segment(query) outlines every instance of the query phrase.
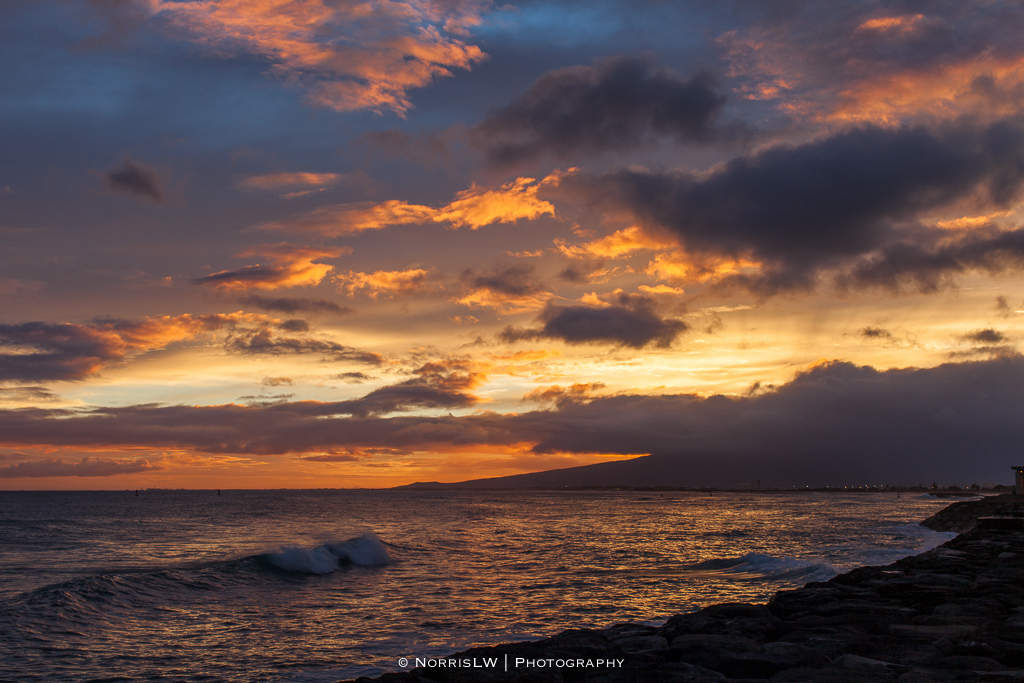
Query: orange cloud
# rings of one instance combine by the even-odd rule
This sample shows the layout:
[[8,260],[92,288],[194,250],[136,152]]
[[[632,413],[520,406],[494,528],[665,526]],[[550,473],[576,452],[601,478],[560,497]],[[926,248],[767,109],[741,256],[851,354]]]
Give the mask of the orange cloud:
[[512,223],[522,219],[531,220],[544,215],[554,215],[553,205],[536,197],[538,190],[547,182],[547,178],[539,183],[533,178],[521,177],[503,185],[497,190],[482,190],[475,185],[457,194],[457,199],[437,212],[432,220],[436,222],[448,222],[454,227],[468,227],[473,230],[495,223]]
[[742,258],[733,258],[722,256],[704,255],[698,258],[679,251],[659,255],[649,263],[644,272],[660,280],[671,282],[702,282],[718,279],[752,269],[760,269],[760,263]]
[[911,31],[920,21],[924,19],[924,15],[920,14],[914,15],[905,15],[893,17],[881,17],[868,20],[859,25],[857,29],[859,31],[869,30],[874,31],[887,31],[896,30],[902,33],[903,32]]
[[995,218],[1005,217],[1012,212],[1008,210],[977,216],[963,216],[959,218],[937,222],[936,225],[941,228],[949,230],[970,230],[990,226]]
[[[837,35],[829,49],[824,51],[819,40],[802,40],[798,29],[791,26],[774,29],[761,28],[723,33],[717,41],[730,65],[726,75],[735,80],[734,91],[743,98],[755,100],[780,98],[778,108],[795,118],[826,123],[873,123],[881,125],[898,125],[910,122],[948,119],[967,115],[990,120],[1016,114],[1019,108],[1019,93],[1024,86],[1024,57],[1019,50],[1000,50],[973,34],[990,33],[998,28],[977,16],[977,24],[962,27],[964,41],[960,49],[939,50],[935,44],[948,28],[943,19],[918,14],[864,19],[855,24],[842,36]],[[920,53],[920,59],[900,59],[901,55]]]
[[402,271],[378,271],[371,273],[349,271],[335,275],[335,281],[352,296],[358,293],[363,293],[375,300],[382,295],[390,297],[417,295],[436,292],[442,289],[439,283],[435,282],[428,271],[423,269],[410,269]]
[[171,2],[158,0],[153,8],[170,26],[219,55],[238,53],[255,54],[271,62],[270,74],[307,86],[310,102],[339,111],[367,109],[381,113],[387,110],[403,115],[411,106],[406,91],[429,84],[436,77],[450,76],[452,68],[469,69],[487,56],[479,48],[444,34],[464,34],[465,27],[478,22],[481,3],[432,3],[409,1],[332,2],[325,0],[200,0],[188,2]]
[[236,183],[236,187],[246,189],[275,190],[282,187],[304,186],[309,187],[321,187],[333,184],[341,180],[343,176],[337,173],[325,173],[294,172],[290,173],[267,174],[248,177]]
[[193,281],[198,284],[226,291],[268,290],[290,287],[318,285],[326,275],[332,271],[334,267],[330,265],[312,262],[316,259],[327,258],[335,258],[352,252],[350,248],[325,249],[321,248],[298,248],[285,244],[278,245],[265,245],[248,250],[239,254],[240,257],[267,256],[271,261],[271,265],[258,264],[228,271],[221,271]]
[[457,299],[457,303],[473,308],[491,308],[503,314],[510,315],[543,309],[552,294],[546,292],[535,292],[518,294],[487,288],[477,288]]
[[910,118],[923,116],[950,118],[963,114],[983,115],[989,119],[1017,113],[1018,106],[1016,97],[1000,95],[1018,92],[1024,87],[1024,58],[1002,60],[985,55],[966,62],[940,66],[931,69],[893,73],[859,79],[831,96],[829,103],[838,103],[822,110],[815,116],[823,120],[850,122],[872,122],[887,125],[896,125]]
[[660,250],[670,248],[678,244],[666,238],[661,238],[651,235],[638,226],[632,226],[615,232],[605,237],[580,245],[569,245],[562,239],[555,239],[556,250],[571,258],[609,258],[613,259],[625,257],[642,250]]
[[522,398],[522,402],[534,402],[562,407],[568,404],[581,402],[590,398],[592,393],[606,387],[603,382],[595,382],[591,383],[575,383],[566,388],[559,385],[554,385],[547,387],[541,387],[528,393]]
[[331,237],[341,236],[403,224],[447,223],[454,228],[467,227],[474,230],[495,223],[513,223],[523,219],[530,220],[546,215],[554,215],[554,206],[536,197],[539,189],[549,182],[550,176],[539,182],[532,178],[520,177],[495,189],[483,189],[475,185],[457,194],[453,202],[440,208],[411,204],[398,200],[391,200],[380,203],[364,202],[324,206],[297,218],[260,224],[259,229],[295,232],[309,232]]
[[79,380],[95,374],[105,367],[122,362],[131,355],[164,347],[171,343],[223,331],[230,337],[247,330],[261,330],[277,327],[290,330],[297,326],[306,327],[303,321],[282,321],[258,314],[237,313],[227,314],[165,316],[132,320],[105,318],[95,320],[89,325],[35,322],[15,324],[0,324],[0,381],[58,381]]

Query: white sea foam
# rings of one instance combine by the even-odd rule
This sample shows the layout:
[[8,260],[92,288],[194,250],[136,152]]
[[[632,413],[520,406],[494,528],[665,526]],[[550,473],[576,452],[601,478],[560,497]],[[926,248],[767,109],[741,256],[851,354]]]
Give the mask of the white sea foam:
[[780,557],[758,553],[750,553],[743,556],[708,560],[690,565],[688,569],[697,571],[716,572],[731,574],[748,575],[752,578],[770,580],[799,579],[803,581],[826,580],[837,575],[839,571],[830,563],[820,559],[808,560],[784,556]]
[[285,547],[274,553],[268,553],[264,556],[275,566],[290,571],[317,574],[328,574],[339,570],[342,566],[351,564],[365,566],[384,565],[391,562],[386,547],[374,534],[368,532],[359,537],[338,543],[328,543],[312,549],[308,549],[295,546]]

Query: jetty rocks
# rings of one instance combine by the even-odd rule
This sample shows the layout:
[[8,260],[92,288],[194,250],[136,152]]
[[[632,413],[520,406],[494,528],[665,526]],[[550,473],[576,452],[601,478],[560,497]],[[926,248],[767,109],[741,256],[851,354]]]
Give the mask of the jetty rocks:
[[[784,683],[916,683],[936,681],[1024,681],[1024,531],[983,524],[935,549],[882,567],[865,567],[795,590],[781,591],[766,605],[722,604],[671,617],[661,628],[624,623],[602,630],[569,630],[545,640],[471,649],[446,658],[450,665],[433,665],[382,675],[377,683],[460,683],[467,682],[590,683],[769,681]],[[488,660],[497,666],[478,666]]]
[[921,525],[937,531],[950,531],[960,533],[964,533],[974,528],[979,518],[989,516],[1009,516],[1024,517],[1024,495],[1014,494],[1005,494],[978,499],[958,502],[950,505],[922,522]]

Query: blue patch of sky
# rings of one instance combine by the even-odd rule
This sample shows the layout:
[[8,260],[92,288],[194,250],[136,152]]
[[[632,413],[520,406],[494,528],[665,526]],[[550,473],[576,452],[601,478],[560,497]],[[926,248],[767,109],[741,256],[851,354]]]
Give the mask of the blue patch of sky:
[[595,2],[522,2],[518,6],[503,5],[483,17],[482,23],[473,29],[474,35],[486,40],[511,40],[522,43],[543,43],[552,48],[572,49],[590,45],[603,45],[608,53],[661,49],[676,51],[703,45],[706,41],[706,28],[714,9],[702,8],[694,4],[621,2],[616,0],[604,0]]

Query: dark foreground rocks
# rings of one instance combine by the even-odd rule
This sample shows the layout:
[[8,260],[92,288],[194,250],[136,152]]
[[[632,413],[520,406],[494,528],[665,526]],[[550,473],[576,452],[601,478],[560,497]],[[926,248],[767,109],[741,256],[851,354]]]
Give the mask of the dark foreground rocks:
[[979,517],[992,516],[1017,516],[1024,517],[1024,495],[1012,494],[1005,494],[954,503],[945,508],[922,522],[921,525],[937,531],[963,533],[969,531],[975,527]]
[[625,623],[603,630],[570,630],[545,640],[474,649],[448,657],[445,665],[437,663],[380,677],[379,683],[545,682],[588,683],[771,681],[782,683],[917,683],[935,681],[1024,682],[1024,531],[978,528],[928,552],[884,567],[866,567],[795,590],[779,592],[767,605],[726,604],[672,617],[660,628]]

